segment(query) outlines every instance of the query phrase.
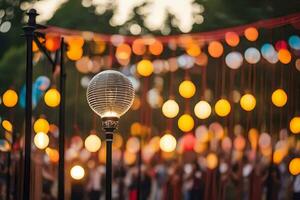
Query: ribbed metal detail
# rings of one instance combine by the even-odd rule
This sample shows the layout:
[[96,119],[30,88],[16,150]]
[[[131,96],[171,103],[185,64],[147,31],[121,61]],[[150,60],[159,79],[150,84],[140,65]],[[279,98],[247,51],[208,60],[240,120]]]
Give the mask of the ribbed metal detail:
[[107,70],[96,74],[90,82],[87,89],[87,99],[88,103],[92,110],[96,113],[101,117],[119,117],[126,113],[131,106],[133,102],[134,96],[134,89],[132,84],[130,80],[120,72],[112,70]]

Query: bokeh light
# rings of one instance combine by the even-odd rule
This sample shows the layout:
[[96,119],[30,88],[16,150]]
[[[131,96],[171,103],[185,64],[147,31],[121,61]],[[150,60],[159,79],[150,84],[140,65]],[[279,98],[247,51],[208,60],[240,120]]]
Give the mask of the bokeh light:
[[34,131],[37,133],[41,132],[45,133],[49,133],[48,132],[50,128],[49,122],[45,119],[44,118],[41,118],[37,119],[34,123]]
[[286,93],[283,89],[279,89],[275,90],[272,94],[271,99],[273,104],[278,107],[282,107],[287,103],[288,97]]
[[211,108],[210,104],[206,101],[202,100],[203,101],[200,101],[195,105],[194,110],[195,115],[200,119],[206,119],[210,116],[211,112]]
[[196,88],[193,82],[188,80],[186,80],[182,82],[181,83],[179,86],[179,93],[182,97],[187,98],[192,98],[190,97],[194,96],[195,92],[196,92]]
[[42,132],[38,132],[34,137],[34,142],[35,146],[39,149],[45,149],[49,144],[49,137],[46,133]]
[[90,152],[96,152],[100,149],[101,145],[101,141],[99,137],[96,135],[92,134],[88,136],[85,140],[84,144],[86,149]]
[[174,136],[170,134],[166,134],[160,138],[160,140],[159,145],[161,150],[165,152],[173,152],[176,148],[176,146],[177,142]]
[[243,110],[244,109],[246,111],[250,111],[254,109],[256,105],[256,101],[255,97],[251,94],[246,94],[242,96],[240,100],[240,104]]
[[174,100],[170,99],[171,100],[168,100],[163,104],[162,109],[162,113],[168,118],[172,118],[176,117],[179,112],[179,107],[178,103]]
[[149,60],[141,60],[137,65],[137,70],[138,74],[145,77],[149,76],[153,73],[154,69],[152,62]]
[[13,107],[17,104],[18,100],[18,95],[14,90],[10,89],[6,91],[5,91],[2,97],[2,101],[4,105],[4,106],[9,107]]
[[252,42],[257,40],[259,34],[257,29],[254,27],[250,27],[246,29],[245,28],[244,34],[247,40],[251,41]]
[[44,100],[47,106],[51,107],[55,107],[59,105],[60,104],[60,100],[61,98],[60,94],[58,90],[54,88],[49,89],[45,94],[44,99]]
[[73,179],[77,180],[81,180],[85,175],[85,171],[83,167],[79,165],[76,165],[72,167],[70,171],[70,174]]
[[295,116],[297,117],[293,117],[290,122],[289,125],[291,132],[295,134],[299,134],[300,132],[300,116]]
[[194,127],[194,120],[191,115],[187,114],[185,114],[181,116],[178,120],[178,126],[180,130],[184,132],[188,132],[192,130]]
[[215,105],[215,111],[218,116],[223,117],[227,116],[230,112],[231,110],[231,106],[229,102],[227,102],[229,101],[225,99],[221,99],[217,101]]

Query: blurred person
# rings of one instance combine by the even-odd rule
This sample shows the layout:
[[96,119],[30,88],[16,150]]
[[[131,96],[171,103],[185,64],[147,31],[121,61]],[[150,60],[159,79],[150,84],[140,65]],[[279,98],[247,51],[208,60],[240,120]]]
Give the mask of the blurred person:
[[98,166],[94,165],[96,166],[93,166],[91,170],[90,169],[89,177],[87,185],[88,196],[90,200],[99,200],[102,193],[102,186],[101,184],[102,178],[104,174],[105,169],[104,168],[102,165]]
[[300,198],[300,175],[297,175],[294,180],[293,185],[293,200],[299,200]]

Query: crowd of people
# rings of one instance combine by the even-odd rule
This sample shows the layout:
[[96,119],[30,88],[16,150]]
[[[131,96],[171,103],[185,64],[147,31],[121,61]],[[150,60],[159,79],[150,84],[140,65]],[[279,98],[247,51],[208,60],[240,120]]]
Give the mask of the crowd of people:
[[[239,199],[246,200],[258,200],[262,199],[271,200],[300,199],[300,175],[296,176],[291,176],[285,163],[278,165],[266,165],[262,163],[250,164],[242,161],[231,166],[225,163],[221,163],[218,168],[212,170],[203,168],[199,162],[180,164],[177,162],[165,163],[160,163],[153,166],[147,165],[142,165],[140,169],[136,166],[126,167],[114,166],[114,176],[112,186],[112,193],[113,199],[123,199],[134,200],[138,199],[138,193],[141,199],[158,200],[198,200],[202,199],[207,200]],[[72,181],[72,200],[88,199],[93,200],[105,199],[105,165],[99,165],[91,169],[84,180],[76,181]]]

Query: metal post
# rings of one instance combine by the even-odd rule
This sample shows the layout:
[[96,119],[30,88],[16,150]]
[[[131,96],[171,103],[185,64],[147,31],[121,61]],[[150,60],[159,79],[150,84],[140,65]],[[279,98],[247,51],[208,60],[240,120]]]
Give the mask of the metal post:
[[26,96],[25,119],[25,153],[24,166],[23,189],[23,200],[30,200],[30,176],[31,154],[31,144],[32,122],[32,69],[33,65],[32,58],[33,54],[32,49],[32,44],[33,40],[34,32],[36,28],[36,18],[37,14],[36,10],[32,9],[26,14],[29,16],[29,20],[27,25],[23,27],[23,31],[24,30],[27,43],[27,51],[26,74]]
[[112,198],[112,193],[111,195],[112,189],[112,151],[113,133],[116,128],[117,128],[118,124],[118,118],[112,117],[104,117],[106,118],[102,118],[102,127],[105,132],[106,138],[106,200],[111,200]]
[[10,175],[11,158],[12,148],[14,147],[11,147],[11,150],[7,152],[7,165],[6,180],[6,200],[10,200],[10,187],[11,189],[10,185],[11,186],[10,182],[11,174]]
[[112,199],[111,195],[112,187],[112,149],[113,133],[109,132],[107,132],[106,135],[106,200],[110,200]]
[[61,38],[60,51],[60,88],[61,100],[59,110],[59,161],[58,172],[58,199],[60,200],[64,200],[65,194],[64,190],[65,192],[64,169],[64,162],[65,132],[65,83],[66,77],[63,57],[64,59],[64,38]]

